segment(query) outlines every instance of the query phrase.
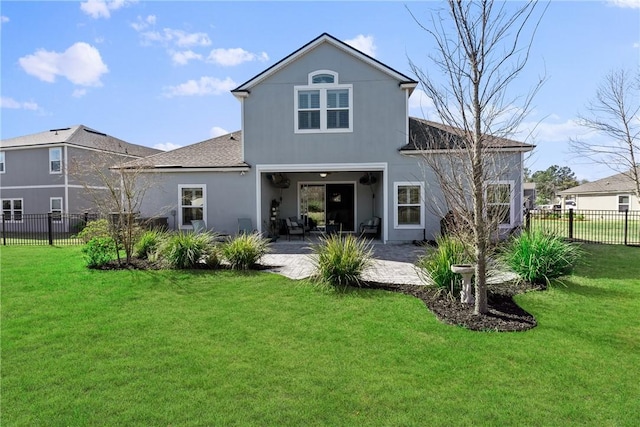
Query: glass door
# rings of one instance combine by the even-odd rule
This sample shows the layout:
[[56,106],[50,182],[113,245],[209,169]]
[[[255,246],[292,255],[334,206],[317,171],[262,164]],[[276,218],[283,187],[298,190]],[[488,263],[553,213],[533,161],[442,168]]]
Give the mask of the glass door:
[[326,209],[325,198],[325,184],[301,184],[300,189],[300,203],[299,210],[301,218],[305,221],[305,226],[307,226],[311,229],[325,230],[325,213]]

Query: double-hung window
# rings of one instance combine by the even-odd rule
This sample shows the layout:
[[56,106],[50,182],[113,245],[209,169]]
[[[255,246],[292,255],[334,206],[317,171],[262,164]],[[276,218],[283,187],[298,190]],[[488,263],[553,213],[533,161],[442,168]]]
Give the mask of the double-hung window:
[[3,216],[5,221],[18,222],[22,222],[23,218],[23,199],[2,199],[2,210]]
[[58,147],[54,148],[49,148],[49,172],[52,174],[58,174],[62,172],[62,148]]
[[5,171],[5,153],[2,151],[0,151],[0,173],[4,173]]
[[338,84],[338,74],[328,70],[321,70],[308,74],[308,86],[295,86],[295,113],[294,120],[296,133],[346,132],[352,132],[353,110],[352,85]]
[[629,210],[630,206],[630,196],[626,195],[621,195],[619,196],[618,197],[618,211],[620,212],[624,212]]
[[53,221],[57,222],[61,222],[62,220],[62,211],[63,213],[62,204],[62,197],[51,197],[50,200],[50,211],[52,218]]
[[203,183],[202,185],[179,185],[179,220],[181,228],[190,227],[193,220],[205,220],[206,216],[206,187]]
[[424,185],[420,182],[396,182],[394,185],[395,207],[395,228],[424,228],[424,211],[423,207],[424,193]]
[[513,193],[512,189],[513,183],[512,181],[500,181],[496,182],[491,182],[486,184],[486,199],[488,219],[497,222],[498,227],[511,227],[514,222],[513,213],[514,215],[513,204]]

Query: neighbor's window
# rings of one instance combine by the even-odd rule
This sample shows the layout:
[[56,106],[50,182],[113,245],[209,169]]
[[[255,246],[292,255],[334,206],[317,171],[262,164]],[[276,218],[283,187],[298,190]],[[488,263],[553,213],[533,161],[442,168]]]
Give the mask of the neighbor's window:
[[5,171],[5,153],[2,151],[0,151],[0,173],[4,173]]
[[23,199],[2,199],[2,210],[3,216],[5,221],[22,222],[23,218]]
[[626,195],[627,196],[618,196],[618,211],[621,212],[628,211],[630,207],[630,196]]
[[395,202],[395,224],[396,228],[420,228],[424,227],[424,213],[422,203],[424,196],[424,188],[422,183],[408,182],[400,182],[394,184]]
[[179,188],[180,194],[180,215],[179,219],[180,223],[180,227],[187,227],[191,226],[191,221],[196,220],[204,220],[206,216],[206,185],[186,185]]
[[58,222],[62,221],[62,211],[63,213],[62,204],[62,200],[64,200],[60,197],[53,197],[51,198],[50,199],[50,212],[52,215],[52,220]]
[[486,195],[487,211],[489,219],[497,221],[498,225],[503,227],[512,225],[513,221],[512,215],[513,211],[512,206],[512,184],[509,182],[500,182],[496,183],[489,183],[486,187]]
[[62,148],[56,147],[58,148],[49,148],[49,157],[50,173],[61,173],[62,169],[61,165],[62,163]]
[[338,85],[338,74],[328,70],[322,70],[308,74],[308,86],[295,86],[295,133],[337,132],[352,132],[352,85]]

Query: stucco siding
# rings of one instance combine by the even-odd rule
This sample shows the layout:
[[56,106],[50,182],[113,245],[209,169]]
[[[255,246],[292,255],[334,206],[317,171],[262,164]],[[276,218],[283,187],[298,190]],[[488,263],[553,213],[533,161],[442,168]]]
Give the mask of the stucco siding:
[[140,213],[144,217],[167,217],[170,229],[178,228],[179,190],[180,185],[206,185],[206,222],[208,229],[221,233],[232,234],[237,233],[237,218],[251,218],[254,228],[256,227],[255,221],[256,203],[254,185],[255,179],[250,172],[242,175],[238,172],[179,172],[173,173],[153,174],[153,184],[146,192],[142,209]]
[[[37,147],[39,148],[17,149],[11,149],[3,150],[5,153],[5,173],[1,174],[0,177],[2,187],[19,186],[27,186],[64,184],[64,178],[62,173],[54,174],[49,173],[49,147]],[[64,165],[64,150],[62,150],[62,160]]]
[[618,194],[579,194],[575,196],[576,204],[576,209],[581,210],[607,210],[618,211],[619,207],[619,196],[630,196],[630,210],[640,210],[640,203],[638,203],[638,198],[634,195],[626,193],[622,193]]

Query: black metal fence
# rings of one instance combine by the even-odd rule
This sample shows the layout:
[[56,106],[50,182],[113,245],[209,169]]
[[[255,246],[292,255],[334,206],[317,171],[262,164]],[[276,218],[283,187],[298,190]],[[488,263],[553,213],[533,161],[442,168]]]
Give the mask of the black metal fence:
[[90,213],[74,214],[49,213],[45,214],[14,214],[12,215],[2,215],[1,231],[2,245],[42,245],[79,244],[83,243],[77,236],[89,221],[98,219],[99,215]]
[[562,211],[534,211],[528,212],[525,218],[525,225],[527,229],[544,231],[553,233],[574,241],[608,244],[640,245],[640,211],[625,211],[621,212],[608,210],[576,210],[571,209]]

